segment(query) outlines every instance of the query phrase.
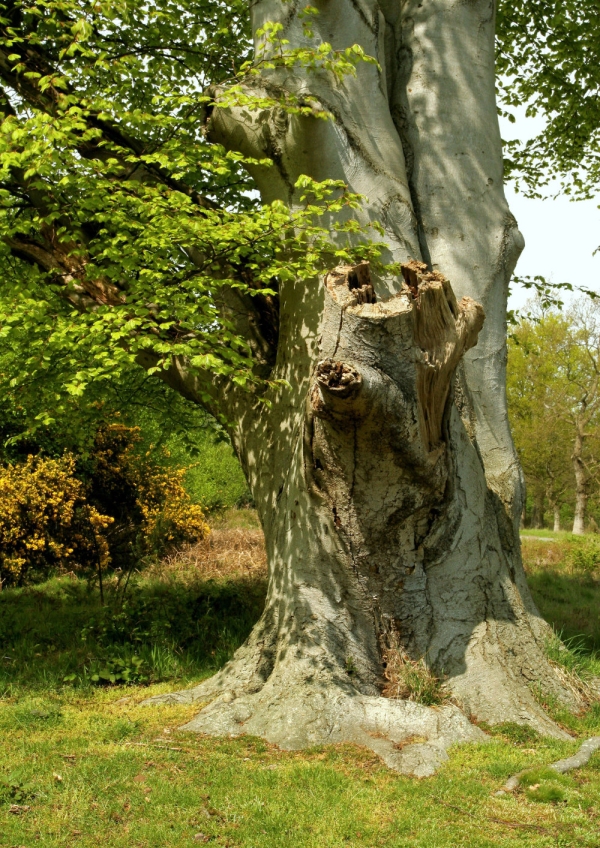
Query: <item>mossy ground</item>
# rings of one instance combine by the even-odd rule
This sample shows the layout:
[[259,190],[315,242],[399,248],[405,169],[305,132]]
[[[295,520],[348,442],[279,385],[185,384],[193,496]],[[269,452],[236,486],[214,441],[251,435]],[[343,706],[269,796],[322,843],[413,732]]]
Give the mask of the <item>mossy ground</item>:
[[[587,766],[563,777],[547,772],[546,765],[575,751],[579,743],[542,739],[529,729],[510,725],[493,729],[486,744],[458,747],[436,777],[420,780],[403,778],[385,768],[370,752],[349,745],[285,753],[257,739],[212,739],[177,731],[198,709],[180,706],[140,707],[144,697],[190,684],[208,674],[239,645],[260,606],[260,579],[231,575],[202,583],[179,570],[177,579],[140,581],[136,589],[143,605],[130,612],[134,623],[145,612],[167,611],[151,633],[136,643],[122,641],[124,627],[97,629],[82,643],[81,632],[89,621],[101,618],[95,592],[65,579],[29,589],[0,594],[0,846],[10,848],[45,846],[172,848],[206,843],[243,848],[294,846],[330,846],[438,848],[505,846],[597,848],[600,843],[600,753]],[[150,685],[94,686],[84,670],[106,651],[115,650],[143,654]],[[555,714],[580,739],[600,732],[600,705],[577,717]],[[502,796],[495,795],[509,776],[525,768],[535,768],[519,791]],[[163,662],[153,664],[150,639],[162,646]],[[65,671],[76,669],[75,681],[64,684]],[[200,614],[204,628],[193,630],[191,621]],[[178,625],[164,629],[174,611]],[[588,650],[585,660],[591,668],[596,661]],[[229,620],[237,609],[238,626]],[[1,624],[11,620],[10,633]]]

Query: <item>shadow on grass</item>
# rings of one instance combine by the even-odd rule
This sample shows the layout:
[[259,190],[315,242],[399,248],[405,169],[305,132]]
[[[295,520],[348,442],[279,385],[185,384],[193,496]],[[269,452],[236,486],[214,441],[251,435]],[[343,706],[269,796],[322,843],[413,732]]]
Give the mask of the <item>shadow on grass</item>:
[[557,569],[549,568],[528,573],[527,578],[535,601],[541,614],[564,639],[577,641],[590,652],[600,651],[600,581],[587,574],[566,573]]
[[84,581],[62,577],[36,586],[3,591],[0,595],[0,697],[14,695],[24,690],[55,690],[67,684],[80,688],[111,682],[152,683],[164,680],[185,680],[209,674],[222,666],[245,639],[262,612],[266,587],[264,579],[254,578],[184,582],[140,579],[130,588],[124,602],[109,596],[107,606],[101,606],[98,592]]

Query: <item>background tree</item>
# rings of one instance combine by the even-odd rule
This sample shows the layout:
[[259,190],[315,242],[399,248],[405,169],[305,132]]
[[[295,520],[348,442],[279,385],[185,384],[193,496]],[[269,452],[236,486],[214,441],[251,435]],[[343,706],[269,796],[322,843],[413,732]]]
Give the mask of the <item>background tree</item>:
[[560,508],[564,502],[574,497],[571,457],[572,447],[572,433],[561,412],[564,389],[560,374],[556,368],[556,351],[568,332],[569,321],[562,316],[551,314],[536,322],[523,319],[511,334],[509,342],[509,361],[507,381],[508,405],[512,431],[532,502],[531,527],[543,527],[544,503],[548,503],[553,516],[554,530],[560,529]]
[[595,475],[597,463],[594,459],[595,451],[591,453],[589,442],[598,435],[600,404],[600,305],[578,303],[571,311],[573,326],[564,346],[559,351],[558,367],[564,371],[567,388],[563,401],[564,416],[572,425],[574,432],[572,459],[575,481],[575,512],[572,533],[580,535],[584,533],[590,482]]
[[535,321],[525,320],[516,328],[510,348],[510,361],[508,385],[509,406],[515,440],[534,502],[533,526],[537,526],[535,517],[543,512],[543,502],[545,497],[555,515],[555,529],[559,529],[556,516],[568,491],[574,505],[573,533],[581,535],[585,530],[587,502],[597,474],[600,401],[598,379],[600,344],[599,306],[594,302],[581,300],[563,314],[537,309],[538,316]]
[[[505,115],[514,122],[513,108],[525,107],[527,117],[543,117],[544,128],[532,139],[526,141],[514,140],[505,145],[505,173],[525,195],[542,197],[560,190],[575,200],[597,197],[600,183],[600,173],[597,153],[600,128],[599,61],[600,4],[596,1],[584,4],[551,0],[519,0],[519,2],[500,2],[498,7],[497,62],[499,99]],[[548,303],[559,301],[556,289],[578,289],[595,297],[596,293],[580,281],[549,285],[542,277],[520,281],[538,290]],[[579,516],[585,500],[585,472],[575,457],[580,483]],[[579,517],[576,525],[581,529],[582,523]]]
[[[562,736],[531,695],[531,679],[568,707],[579,703],[544,654],[548,630],[531,602],[520,560],[518,529],[523,492],[504,401],[506,291],[523,240],[505,202],[494,86],[494,16],[487,1],[394,4],[337,0],[313,9],[266,0],[252,5],[250,28],[244,5],[62,1],[12,4],[5,9],[1,35],[0,72],[6,86],[1,141],[6,279],[15,300],[8,327],[45,327],[54,351],[68,357],[74,345],[90,352],[74,387],[134,361],[225,422],[244,468],[264,527],[271,577],[265,611],[248,642],[214,679],[175,698],[212,702],[189,727],[211,733],[254,733],[289,747],[325,741],[358,740],[404,771],[429,774],[452,741],[482,737],[466,717],[523,723]],[[445,676],[457,703],[437,710],[383,698],[385,660],[393,649]],[[428,743],[395,746],[418,732]],[[246,49],[252,64],[238,64]]]

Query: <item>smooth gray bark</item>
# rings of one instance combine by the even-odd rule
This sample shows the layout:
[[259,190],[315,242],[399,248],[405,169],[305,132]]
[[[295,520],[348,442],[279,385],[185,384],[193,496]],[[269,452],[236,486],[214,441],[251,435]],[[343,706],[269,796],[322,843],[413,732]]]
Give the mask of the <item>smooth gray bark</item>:
[[[265,201],[278,198],[293,206],[298,200],[293,186],[299,174],[343,180],[366,198],[357,216],[382,224],[389,257],[405,264],[404,276],[371,279],[366,265],[334,269],[323,281],[283,282],[280,293],[280,327],[274,378],[286,380],[292,388],[272,390],[269,411],[232,390],[222,392],[222,405],[233,422],[232,433],[263,523],[270,567],[266,610],[250,638],[221,673],[195,689],[167,697],[210,704],[187,727],[207,733],[255,733],[286,747],[351,740],[369,746],[400,771],[422,775],[433,772],[452,742],[483,738],[469,719],[526,723],[549,734],[564,735],[539,707],[531,691],[532,683],[572,707],[579,697],[546,658],[544,644],[549,632],[531,600],[521,563],[518,529],[523,503],[521,476],[508,425],[505,390],[507,285],[523,242],[503,194],[501,149],[494,94],[494,6],[489,0],[376,3],[371,0],[329,0],[319,3],[314,36],[340,50],[358,42],[381,66],[361,65],[356,78],[337,82],[325,73],[278,71],[262,81],[265,90],[283,89],[315,97],[333,114],[330,122],[286,114],[215,109],[210,122],[212,138],[248,154],[272,157],[277,167],[254,172]],[[405,653],[445,677],[454,701],[439,709],[383,698],[383,659],[393,632]],[[281,21],[292,47],[304,43],[298,3],[266,0],[252,5],[254,30],[269,20]]]

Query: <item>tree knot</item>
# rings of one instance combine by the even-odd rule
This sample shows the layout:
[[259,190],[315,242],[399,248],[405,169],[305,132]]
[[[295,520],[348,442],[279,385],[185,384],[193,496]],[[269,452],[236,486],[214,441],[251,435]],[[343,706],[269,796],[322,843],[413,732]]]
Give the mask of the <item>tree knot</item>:
[[362,388],[363,382],[361,374],[351,364],[325,359],[318,363],[315,374],[315,380],[311,393],[311,405],[314,415],[327,418],[337,413],[344,418],[352,416],[354,406],[352,402],[357,396]]
[[318,363],[316,371],[316,378],[321,387],[341,398],[349,397],[357,392],[362,381],[361,375],[354,367],[348,364],[327,359]]

